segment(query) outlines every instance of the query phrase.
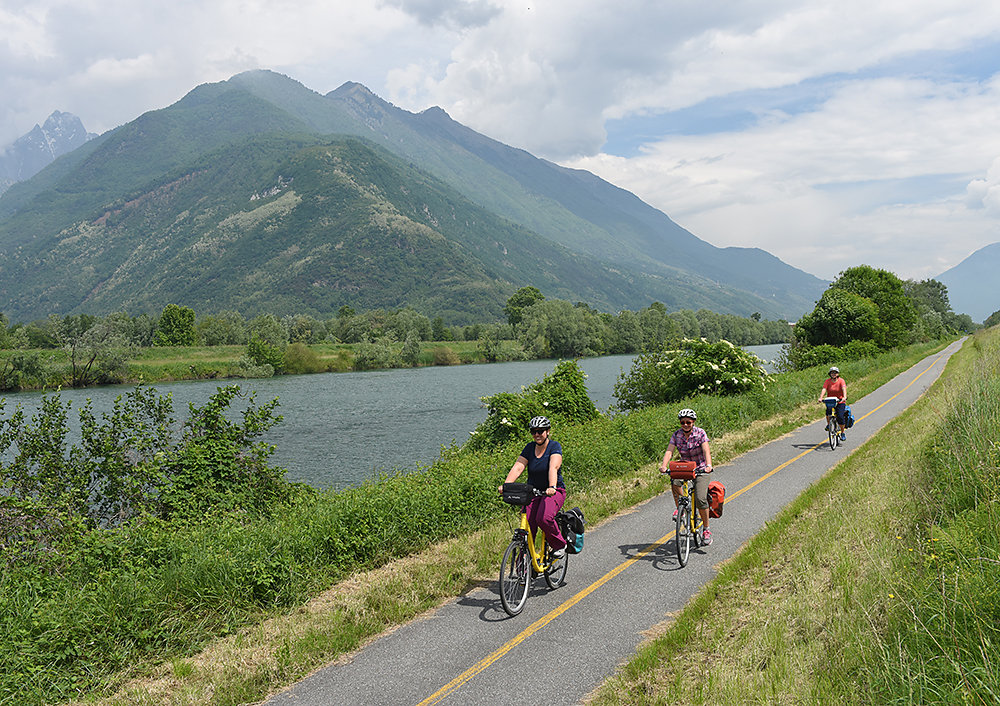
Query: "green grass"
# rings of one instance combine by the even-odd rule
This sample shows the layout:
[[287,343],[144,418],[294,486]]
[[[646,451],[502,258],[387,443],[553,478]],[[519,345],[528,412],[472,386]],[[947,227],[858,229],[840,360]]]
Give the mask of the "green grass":
[[[2,571],[0,581],[0,698],[20,703],[45,703],[75,694],[108,695],[108,703],[239,703],[259,699],[271,689],[296,679],[370,637],[492,577],[509,528],[506,508],[494,498],[496,485],[521,445],[484,453],[446,450],[439,461],[419,474],[390,475],[357,489],[326,493],[277,514],[271,522],[242,523],[237,517],[184,527],[138,527],[104,535],[98,546],[62,564],[58,573]],[[664,482],[651,468],[663,451],[677,404],[665,409],[649,409],[560,430],[565,452],[564,470],[574,499],[593,523],[662,491]],[[778,376],[765,394],[747,398],[696,398],[679,404],[696,407],[713,435],[713,456],[720,464],[815,417],[821,370]],[[933,346],[920,346],[876,360],[842,366],[854,400],[927,355]],[[176,669],[178,658],[191,667]]]

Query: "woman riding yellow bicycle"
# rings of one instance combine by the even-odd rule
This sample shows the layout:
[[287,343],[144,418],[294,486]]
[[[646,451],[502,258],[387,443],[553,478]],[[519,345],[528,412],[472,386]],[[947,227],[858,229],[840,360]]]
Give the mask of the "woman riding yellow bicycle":
[[[678,414],[680,428],[672,435],[660,466],[660,474],[668,473],[668,468],[675,448],[682,460],[696,463],[697,474],[694,480],[695,504],[703,523],[702,544],[706,546],[712,544],[712,535],[709,529],[709,505],[708,496],[709,476],[713,469],[710,449],[706,432],[693,424],[698,416],[693,409],[682,409]],[[683,481],[674,480],[671,484],[675,507],[677,507]],[[677,509],[672,516],[676,519]]]

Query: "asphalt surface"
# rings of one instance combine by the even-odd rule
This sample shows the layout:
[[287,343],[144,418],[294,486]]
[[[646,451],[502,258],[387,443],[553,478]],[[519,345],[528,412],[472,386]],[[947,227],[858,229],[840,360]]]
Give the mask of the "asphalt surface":
[[[686,567],[679,567],[673,548],[670,492],[664,493],[587,531],[584,553],[571,557],[564,586],[550,591],[540,577],[534,582],[522,614],[509,618],[500,605],[496,584],[476,589],[379,638],[350,657],[326,667],[267,700],[268,706],[398,705],[403,704],[577,704],[634,654],[646,631],[683,607],[716,573],[715,565],[732,555],[788,503],[912,403],[934,382],[961,341],[929,357],[866,397],[850,402],[857,422],[845,443],[832,452],[826,442],[822,405],[817,402],[817,420],[715,469],[714,478],[726,484],[727,496],[723,517],[711,521],[714,541],[710,547],[693,550]],[[498,571],[502,550],[497,548]]]

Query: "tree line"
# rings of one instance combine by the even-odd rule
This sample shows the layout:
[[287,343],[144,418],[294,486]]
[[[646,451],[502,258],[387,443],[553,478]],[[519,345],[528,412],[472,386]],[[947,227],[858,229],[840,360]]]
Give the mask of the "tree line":
[[531,286],[519,289],[509,299],[504,310],[505,320],[449,327],[440,316],[431,318],[409,307],[359,312],[348,306],[341,307],[335,316],[323,319],[303,314],[282,316],[263,314],[248,319],[236,311],[199,314],[189,307],[168,303],[157,316],[119,312],[102,317],[84,314],[49,317],[26,323],[13,324],[0,312],[0,348],[8,351],[0,359],[0,390],[25,389],[53,377],[46,351],[64,350],[68,358],[67,369],[58,384],[74,387],[125,382],[128,362],[139,350],[159,346],[246,346],[245,353],[231,369],[232,377],[258,377],[287,372],[317,371],[310,345],[328,343],[353,344],[353,367],[358,370],[419,365],[422,342],[475,341],[478,358],[486,362],[641,353],[684,338],[727,339],[741,346],[788,342],[791,325],[785,321],[766,321],[758,314],[748,317],[717,313],[704,309],[669,312],[659,301],[640,311],[600,312],[586,304],[547,298]]

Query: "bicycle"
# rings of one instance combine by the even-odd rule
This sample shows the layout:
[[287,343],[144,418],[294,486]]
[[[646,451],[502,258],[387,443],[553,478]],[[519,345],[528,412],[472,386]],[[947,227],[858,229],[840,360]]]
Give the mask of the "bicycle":
[[[553,550],[545,541],[543,532],[539,531],[536,536],[532,538],[525,508],[535,497],[545,496],[544,492],[524,483],[504,483],[502,499],[509,504],[520,508],[520,526],[514,530],[512,538],[503,555],[500,570],[500,597],[503,608],[512,617],[523,611],[528,596],[531,580],[539,575],[543,576],[548,587],[553,590],[564,584],[568,566],[568,553],[559,558],[552,557]],[[537,545],[540,538],[541,550]]]
[[839,399],[835,397],[827,397],[823,399],[825,405],[829,421],[827,426],[828,436],[828,442],[831,450],[835,450],[840,444],[840,435],[843,430],[840,425],[836,413],[836,407]]
[[696,548],[702,544],[702,533],[704,524],[700,514],[693,506],[692,501],[694,481],[697,475],[696,464],[690,461],[672,461],[669,465],[669,473],[672,480],[682,480],[675,521],[675,548],[680,566],[683,567],[687,564],[692,545]]

